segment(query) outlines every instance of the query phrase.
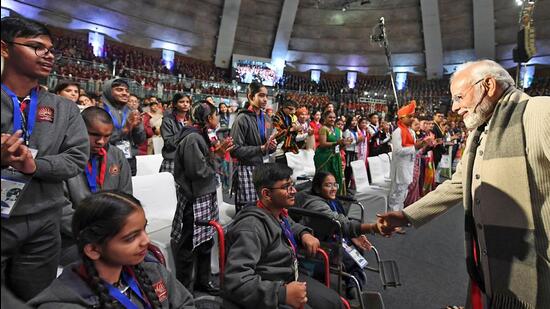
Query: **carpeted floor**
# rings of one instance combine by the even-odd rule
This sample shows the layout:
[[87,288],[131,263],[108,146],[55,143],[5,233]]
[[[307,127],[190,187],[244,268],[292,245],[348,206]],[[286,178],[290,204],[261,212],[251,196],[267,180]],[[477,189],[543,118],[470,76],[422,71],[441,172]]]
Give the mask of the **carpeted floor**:
[[[403,236],[398,234],[390,238],[386,238],[378,236],[369,236],[371,241],[378,249],[383,260],[396,260],[398,264],[402,286],[383,290],[377,273],[368,272],[368,279],[367,290],[381,291],[386,309],[422,309],[441,308],[451,305],[464,306],[466,301],[468,280],[464,258],[464,239],[463,224],[464,218],[462,205],[457,205],[448,212],[419,229],[408,228]],[[372,266],[376,259],[368,254],[368,259]]]

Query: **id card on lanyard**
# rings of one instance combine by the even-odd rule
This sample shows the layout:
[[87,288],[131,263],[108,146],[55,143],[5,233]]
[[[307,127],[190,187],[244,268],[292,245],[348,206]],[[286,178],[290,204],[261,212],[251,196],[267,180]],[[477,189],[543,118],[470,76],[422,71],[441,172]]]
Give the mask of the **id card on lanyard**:
[[[2,83],[1,88],[8,94],[12,100],[13,106],[13,133],[19,130],[23,130],[23,136],[25,143],[25,145],[29,146],[29,140],[34,128],[38,106],[38,87],[32,89],[30,97],[30,103],[28,111],[28,117],[25,117],[24,111],[21,108],[21,103],[18,98],[16,94],[11,91],[7,86]],[[34,157],[36,152],[33,152]]]
[[[104,283],[109,292],[109,295],[114,298],[127,309],[140,309],[136,304],[132,303],[130,299],[119,290],[119,289],[108,283]],[[144,297],[139,287],[135,278],[124,271],[122,271],[121,274],[123,280],[128,284],[131,291],[139,297],[139,299],[145,308],[149,309],[152,307],[149,303]]]
[[280,223],[280,225],[287,240],[291,248],[293,253],[292,254],[293,263],[292,267],[294,272],[294,281],[298,281],[298,274],[299,276],[298,270],[297,249],[297,243],[291,230],[290,225],[287,219],[283,217]]
[[110,115],[113,121],[113,123],[116,129],[120,131],[124,126],[127,120],[129,109],[129,108],[125,106],[123,110],[121,122],[118,121],[118,119],[112,112],[107,104],[104,104],[104,108]]

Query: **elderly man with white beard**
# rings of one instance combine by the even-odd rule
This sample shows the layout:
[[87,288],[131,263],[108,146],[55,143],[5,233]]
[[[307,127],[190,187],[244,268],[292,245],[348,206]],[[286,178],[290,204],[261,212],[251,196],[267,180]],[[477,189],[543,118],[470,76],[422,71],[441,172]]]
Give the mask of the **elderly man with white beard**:
[[378,225],[384,233],[391,234],[397,227],[411,224],[415,227],[422,226],[460,202],[464,205],[465,217],[466,262],[470,278],[470,297],[466,307],[479,308],[550,308],[550,191],[550,97],[531,97],[516,88],[508,72],[495,62],[488,60],[465,63],[451,77],[452,109],[463,116],[465,125],[471,130],[462,159],[453,177],[420,200],[401,211],[379,215]]

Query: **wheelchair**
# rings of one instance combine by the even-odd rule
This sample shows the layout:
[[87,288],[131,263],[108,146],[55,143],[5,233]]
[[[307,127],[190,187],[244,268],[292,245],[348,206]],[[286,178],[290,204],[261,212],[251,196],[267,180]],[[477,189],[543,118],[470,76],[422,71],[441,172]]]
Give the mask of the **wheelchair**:
[[[289,216],[297,222],[301,222],[303,217],[308,217],[308,227],[312,228],[316,237],[321,240],[321,247],[328,253],[329,257],[330,273],[336,277],[336,286],[332,286],[341,296],[343,292],[343,279],[349,280],[353,285],[358,298],[359,304],[361,309],[372,308],[377,308],[384,309],[384,304],[380,292],[367,291],[361,290],[359,280],[354,276],[344,271],[343,262],[342,260],[344,252],[342,244],[343,237],[341,224],[329,216],[305,209],[297,207],[293,207],[289,209]],[[363,270],[378,273],[384,289],[391,287],[397,287],[401,285],[399,277],[398,267],[396,262],[392,260],[382,260],[377,249],[373,245],[372,250],[376,261],[376,267],[368,266]],[[360,203],[348,197],[340,197],[340,199],[348,203],[348,211],[354,204],[361,208],[361,215],[363,215],[364,209]],[[329,239],[336,241],[328,241]]]
[[[223,289],[223,276],[225,268],[225,236],[223,226],[214,220],[212,220],[207,222],[203,221],[196,222],[197,225],[202,226],[211,226],[215,229],[218,236],[219,262],[219,281],[220,289]],[[205,309],[217,309],[221,308],[228,309],[240,309],[239,306],[219,296],[204,295],[195,298],[195,304],[196,308]],[[317,253],[323,262],[324,268],[324,283],[327,287],[331,288],[330,275],[329,255],[324,249],[319,249]],[[340,297],[346,309],[351,309],[349,302],[344,297]]]

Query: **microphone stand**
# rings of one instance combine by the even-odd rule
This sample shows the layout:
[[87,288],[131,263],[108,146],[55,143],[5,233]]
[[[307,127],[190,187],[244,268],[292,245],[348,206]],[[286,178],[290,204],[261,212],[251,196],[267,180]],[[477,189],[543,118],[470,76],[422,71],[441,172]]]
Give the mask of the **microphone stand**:
[[391,54],[388,37],[387,37],[384,19],[384,17],[381,17],[378,25],[380,29],[380,35],[378,36],[374,35],[370,37],[372,40],[379,43],[384,49],[386,57],[386,61],[389,68],[390,78],[391,83],[395,100],[396,110],[399,108],[399,101],[397,93],[392,62],[391,58]]

